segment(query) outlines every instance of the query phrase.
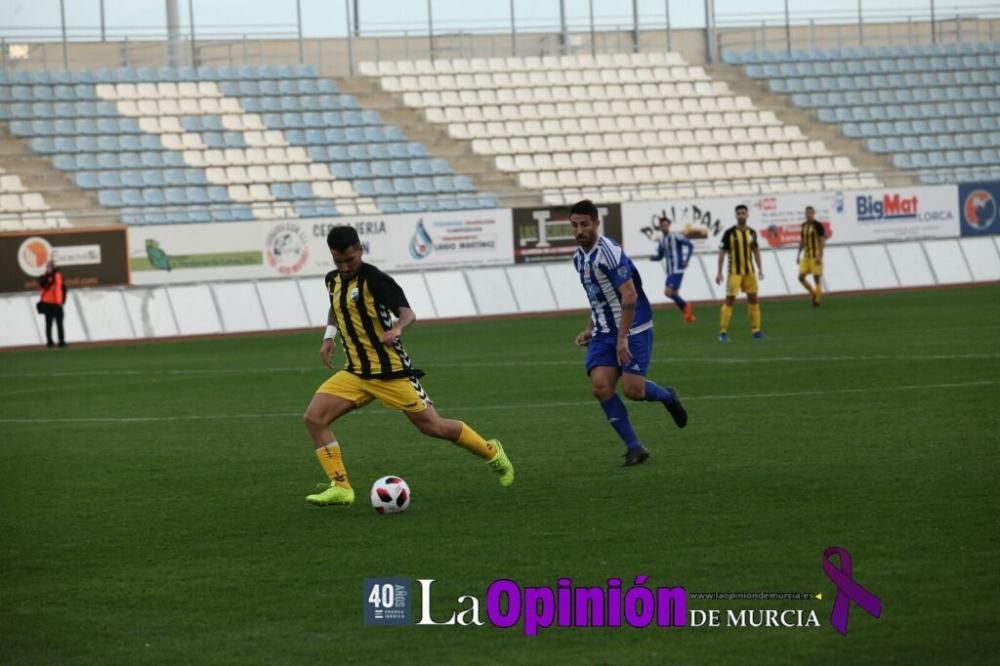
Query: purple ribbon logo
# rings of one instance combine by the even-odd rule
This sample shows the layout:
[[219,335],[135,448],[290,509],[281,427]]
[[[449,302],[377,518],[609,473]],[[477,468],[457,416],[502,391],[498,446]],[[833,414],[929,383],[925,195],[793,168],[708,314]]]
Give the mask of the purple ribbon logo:
[[[875,618],[880,618],[882,607],[880,599],[856,582],[852,576],[852,560],[850,554],[844,549],[837,546],[831,546],[823,552],[823,571],[838,589],[831,616],[831,624],[842,634],[846,636],[849,613],[849,606],[852,601]],[[838,555],[840,563],[839,568],[831,561],[832,555]]]

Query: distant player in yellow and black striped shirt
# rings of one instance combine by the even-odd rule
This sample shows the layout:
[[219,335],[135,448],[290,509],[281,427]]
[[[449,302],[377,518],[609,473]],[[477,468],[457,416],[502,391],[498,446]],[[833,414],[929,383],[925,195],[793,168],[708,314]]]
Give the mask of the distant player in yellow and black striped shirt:
[[[819,307],[822,297],[822,260],[825,241],[825,232],[822,224],[815,219],[815,210],[811,205],[805,208],[806,220],[801,226],[800,241],[796,260],[799,264],[799,281],[811,295],[813,306]],[[811,286],[806,278],[810,272],[813,276],[815,286]]]
[[325,277],[330,299],[328,326],[320,351],[324,364],[329,368],[335,349],[334,339],[340,332],[346,365],[318,388],[304,416],[305,424],[313,439],[317,457],[331,483],[321,492],[306,497],[314,505],[352,505],[355,494],[348,480],[339,444],[329,428],[336,419],[377,399],[386,407],[402,411],[421,432],[430,436],[449,440],[484,459],[499,476],[501,485],[507,487],[513,482],[514,470],[499,440],[486,440],[463,422],[441,418],[418,380],[425,373],[415,369],[401,342],[402,332],[416,320],[403,291],[393,279],[372,265],[363,262],[363,249],[354,227],[338,226],[331,229],[327,240],[336,268]]
[[[735,209],[737,224],[724,232],[720,245],[716,283],[722,285],[724,261],[728,258],[728,273],[726,297],[721,309],[719,341],[729,342],[728,329],[732,313],[732,306],[740,290],[747,294],[748,311],[753,337],[761,339],[766,337],[761,328],[761,316],[758,298],[758,279],[764,279],[756,231],[747,226],[748,214],[747,206],[740,204]],[[756,272],[754,266],[756,260]]]

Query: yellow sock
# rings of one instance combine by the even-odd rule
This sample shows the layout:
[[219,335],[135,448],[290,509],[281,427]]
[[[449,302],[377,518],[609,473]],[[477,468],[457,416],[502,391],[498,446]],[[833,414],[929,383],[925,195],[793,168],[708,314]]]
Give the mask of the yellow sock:
[[720,325],[720,332],[724,333],[727,332],[732,314],[732,307],[729,305],[724,303],[721,308]]
[[814,297],[818,304],[822,299],[822,288],[821,279],[817,277],[815,280]]
[[756,333],[761,330],[761,312],[759,303],[755,304],[748,304],[748,313],[751,324],[752,332]]
[[462,425],[462,430],[455,444],[486,460],[491,460],[496,454],[496,448],[475,431],[463,422]]
[[316,455],[321,465],[332,484],[345,488],[351,488],[343,461],[340,446],[336,440],[323,447],[315,449]]

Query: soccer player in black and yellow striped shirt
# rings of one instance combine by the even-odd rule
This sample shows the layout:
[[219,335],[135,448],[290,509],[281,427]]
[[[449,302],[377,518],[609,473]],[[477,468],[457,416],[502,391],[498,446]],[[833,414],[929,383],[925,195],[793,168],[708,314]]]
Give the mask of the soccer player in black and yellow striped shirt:
[[401,288],[392,278],[363,260],[363,249],[354,227],[339,226],[331,229],[327,240],[336,268],[325,277],[330,298],[329,323],[320,352],[324,364],[330,368],[335,348],[334,341],[339,331],[344,351],[344,367],[319,387],[305,413],[304,420],[313,440],[318,459],[331,484],[321,492],[306,497],[314,505],[352,505],[355,495],[348,479],[339,444],[329,427],[336,419],[377,399],[385,406],[403,412],[420,431],[430,436],[448,440],[484,459],[499,476],[504,488],[513,482],[514,470],[498,439],[486,440],[464,422],[441,418],[418,380],[425,373],[414,368],[401,342],[401,334],[417,320]]
[[[760,252],[758,247],[756,231],[747,225],[748,215],[748,207],[740,204],[735,209],[737,224],[724,232],[720,246],[716,283],[722,285],[724,261],[728,258],[728,273],[726,297],[721,309],[719,341],[729,342],[728,329],[732,313],[732,305],[741,290],[747,294],[748,312],[753,337],[761,339],[766,337],[761,328],[761,316],[758,298],[758,279],[763,279],[763,275]],[[754,265],[756,260],[756,272]]]
[[[822,297],[822,260],[825,241],[825,233],[822,224],[815,219],[815,210],[811,205],[805,208],[806,220],[802,225],[800,235],[800,241],[796,260],[799,265],[799,281],[811,295],[813,306],[819,307]],[[811,286],[806,279],[808,273],[812,273],[815,286]]]

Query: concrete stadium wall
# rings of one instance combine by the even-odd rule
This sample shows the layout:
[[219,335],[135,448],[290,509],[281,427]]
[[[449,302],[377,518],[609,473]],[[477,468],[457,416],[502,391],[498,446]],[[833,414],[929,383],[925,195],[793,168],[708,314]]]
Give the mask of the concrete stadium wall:
[[[138,340],[175,337],[291,330],[325,326],[328,303],[322,296],[322,277],[159,286],[70,290],[66,308],[66,329],[68,343]],[[395,274],[419,320],[484,317],[586,310],[587,301],[569,261],[553,263],[401,273]],[[926,287],[1000,281],[1000,235],[935,240],[829,246],[825,251],[823,283],[827,293]],[[36,293],[0,295],[0,348],[29,347],[44,344],[44,319],[35,313]],[[765,279],[760,282],[762,298],[802,296],[793,249],[762,250]],[[725,290],[714,283],[715,254],[695,254],[682,286],[685,297],[693,302],[720,301]],[[660,262],[637,261],[647,295],[654,304],[667,303],[661,288],[665,276]]]

